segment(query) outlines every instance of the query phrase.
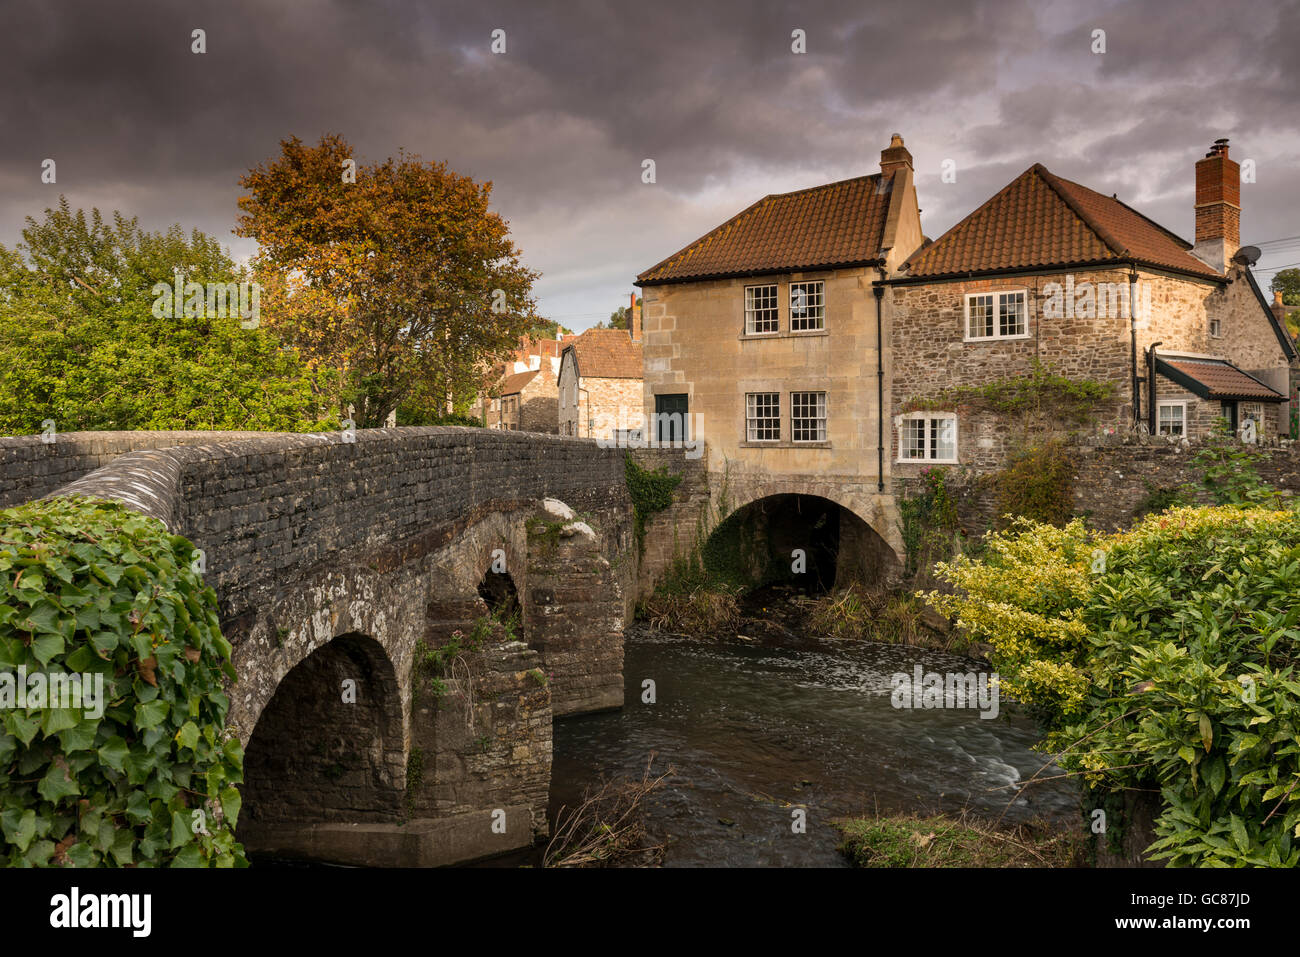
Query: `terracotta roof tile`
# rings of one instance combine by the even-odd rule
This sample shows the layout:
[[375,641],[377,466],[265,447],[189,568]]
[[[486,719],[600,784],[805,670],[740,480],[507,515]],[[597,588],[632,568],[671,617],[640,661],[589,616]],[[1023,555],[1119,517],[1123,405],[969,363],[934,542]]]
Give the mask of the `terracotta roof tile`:
[[1285,401],[1286,397],[1226,360],[1220,359],[1157,354],[1156,370],[1205,399],[1234,400]]
[[503,396],[518,393],[539,374],[539,370],[530,370],[507,376],[496,391],[496,395]]
[[607,329],[589,329],[566,344],[566,350],[572,348],[575,353],[579,375],[585,378],[623,378],[640,379],[643,375],[641,343],[632,341],[627,330]]
[[645,284],[869,262],[878,260],[891,195],[892,177],[883,183],[879,173],[789,193],[769,195],[662,262],[640,274],[638,281]]
[[1117,200],[1052,174],[1040,164],[1035,164],[934,242],[914,253],[902,270],[905,278],[939,277],[969,273],[1103,262],[1126,263],[1131,261],[1210,277],[1221,275],[1191,254],[1191,245]]

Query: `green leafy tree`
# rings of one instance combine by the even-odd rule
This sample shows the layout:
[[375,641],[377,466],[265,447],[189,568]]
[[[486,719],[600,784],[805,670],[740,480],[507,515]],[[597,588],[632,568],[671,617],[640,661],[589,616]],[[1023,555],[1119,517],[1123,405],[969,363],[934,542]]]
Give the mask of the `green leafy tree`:
[[243,328],[239,311],[227,308],[227,316],[184,316],[184,301],[167,318],[154,288],[158,283],[236,283],[246,279],[215,240],[196,230],[186,236],[177,225],[164,233],[149,233],[117,212],[108,221],[98,212],[73,211],[64,198],[39,221],[28,217],[22,243],[13,251],[0,246],[0,434],[40,433],[44,419],[53,419],[59,431],[154,429],[304,430],[324,427],[331,417],[321,412],[324,372],[312,373],[263,328]]
[[1293,336],[1300,333],[1300,268],[1290,268],[1277,271],[1271,282],[1271,290],[1275,292],[1281,292],[1283,304],[1288,307],[1285,318],[1288,327]]

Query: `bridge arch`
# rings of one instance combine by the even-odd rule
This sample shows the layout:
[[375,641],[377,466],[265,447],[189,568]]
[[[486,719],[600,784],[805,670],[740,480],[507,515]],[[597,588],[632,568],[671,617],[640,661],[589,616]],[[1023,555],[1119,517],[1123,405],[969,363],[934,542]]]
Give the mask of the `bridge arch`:
[[[782,563],[791,582],[805,584],[812,590],[829,590],[857,583],[873,586],[883,585],[897,575],[900,568],[901,539],[891,502],[854,488],[842,488],[831,483],[771,478],[761,482],[740,482],[713,493],[714,515],[726,511],[710,530],[705,551],[718,555],[749,539],[748,570],[760,578],[776,573]],[[801,574],[793,569],[800,558],[805,569]],[[756,566],[765,560],[772,566],[764,570]],[[719,541],[719,536],[731,536],[732,542]],[[801,548],[801,557],[793,553]]]
[[400,812],[405,760],[403,721],[396,668],[381,644],[369,636],[352,633],[335,638],[310,653],[284,676],[261,713],[246,748],[241,831],[288,822],[298,825],[330,822],[387,821],[396,819]]

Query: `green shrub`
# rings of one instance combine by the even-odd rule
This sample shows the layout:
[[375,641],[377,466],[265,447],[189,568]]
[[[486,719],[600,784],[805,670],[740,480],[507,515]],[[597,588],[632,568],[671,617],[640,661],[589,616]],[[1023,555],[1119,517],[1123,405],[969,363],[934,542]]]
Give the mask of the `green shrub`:
[[247,864],[233,830],[239,811],[243,755],[238,740],[224,728],[229,702],[222,690],[223,677],[235,678],[228,642],[220,635],[216,596],[191,567],[194,545],[156,522],[112,502],[57,498],[0,511],[0,694],[15,695],[19,674],[82,675],[89,687],[102,680],[102,711],[83,699],[80,707],[19,706],[16,696],[5,701],[0,732],[0,859],[11,866],[72,864],[78,866],[231,866]]
[[1300,637],[1300,513],[1262,508],[1205,507],[1176,509],[1148,517],[1128,532],[1093,537],[1076,521],[1062,529],[1024,522],[993,538],[983,561],[959,560],[941,570],[960,595],[930,594],[929,601],[994,648],[992,660],[1004,690],[1034,705],[1050,731],[1045,743],[1062,765],[1105,793],[1131,788],[1158,789],[1162,802],[1150,855],[1176,866],[1295,866],[1300,863]]
[[633,506],[635,540],[640,554],[644,548],[645,524],[649,516],[670,506],[673,500],[673,493],[682,480],[683,476],[669,474],[665,465],[650,471],[643,468],[628,454],[625,458],[625,480]]
[[1076,467],[1060,440],[1050,440],[1041,444],[1030,446],[1012,457],[1007,467],[996,475],[999,514],[1016,516],[1056,525],[1065,525],[1073,511],[1073,489]]

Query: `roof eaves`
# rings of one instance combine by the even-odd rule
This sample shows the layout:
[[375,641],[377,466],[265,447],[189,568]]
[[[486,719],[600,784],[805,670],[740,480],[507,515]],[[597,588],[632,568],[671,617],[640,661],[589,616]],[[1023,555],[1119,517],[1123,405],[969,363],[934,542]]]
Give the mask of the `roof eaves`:
[[1297,351],[1293,341],[1272,309],[1265,299],[1249,265],[1243,268],[1249,284],[1259,304],[1267,316],[1284,353],[1290,361],[1297,358]]

